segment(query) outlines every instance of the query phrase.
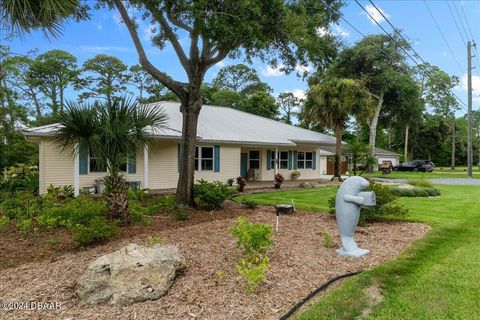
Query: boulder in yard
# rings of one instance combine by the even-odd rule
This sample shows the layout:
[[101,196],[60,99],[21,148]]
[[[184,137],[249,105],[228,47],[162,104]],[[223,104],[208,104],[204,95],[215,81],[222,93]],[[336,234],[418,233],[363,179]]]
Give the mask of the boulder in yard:
[[151,247],[142,246],[132,243],[112,253],[100,257],[92,263],[77,282],[77,295],[81,301],[91,304],[103,303],[118,304],[132,304],[132,303],[158,299],[165,294],[172,284],[178,271],[186,268],[186,261],[175,246],[158,245]]

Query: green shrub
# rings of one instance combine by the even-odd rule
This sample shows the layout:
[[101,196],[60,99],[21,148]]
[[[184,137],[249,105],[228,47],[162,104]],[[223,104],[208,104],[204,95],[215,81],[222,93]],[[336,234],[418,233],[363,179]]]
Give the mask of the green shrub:
[[391,187],[390,190],[396,195],[400,197],[423,197],[438,196],[441,194],[439,190],[435,188],[423,187],[416,187],[412,189],[406,189],[395,187]]
[[258,285],[264,281],[266,277],[266,272],[270,267],[269,258],[267,257],[259,258],[261,257],[256,257],[251,260],[242,259],[237,263],[236,268],[237,272],[242,276],[246,283],[245,290],[247,293],[251,293],[255,291]]
[[433,184],[430,181],[422,179],[418,179],[420,180],[408,180],[408,184],[409,184],[413,186],[423,187],[428,188],[433,188]]
[[31,229],[32,223],[32,219],[30,218],[26,218],[28,219],[22,219],[17,222],[16,226],[19,231],[23,232],[27,232]]
[[9,223],[10,219],[8,217],[4,216],[0,216],[0,233],[3,232],[4,229],[7,224]]
[[127,189],[127,196],[128,200],[145,201],[148,197],[148,193],[149,189],[136,189],[131,187]]
[[173,195],[169,195],[165,196],[159,196],[155,197],[155,202],[160,210],[172,212],[175,212],[178,208],[178,207],[175,202],[175,196]]
[[[377,216],[392,216],[398,218],[403,218],[408,215],[408,209],[398,203],[397,200],[398,197],[392,189],[391,187],[380,185],[382,184],[377,184],[372,181],[369,187],[364,191],[374,191],[376,195],[376,206],[362,208],[360,212],[359,224],[363,224],[364,222],[373,220]],[[335,195],[329,201],[329,210],[330,214],[335,214]]]
[[265,224],[250,223],[244,217],[239,217],[237,220],[236,226],[231,228],[230,233],[236,237],[237,241],[237,245],[241,247],[245,256],[252,256],[265,255],[272,242],[272,226]]
[[52,183],[47,189],[47,193],[45,196],[46,199],[52,201],[62,201],[66,199],[73,198],[74,196],[74,190],[73,186],[69,185],[61,186],[54,186]]
[[327,231],[323,231],[322,233],[323,241],[323,245],[328,248],[331,248],[335,246],[335,243],[330,235]]
[[211,182],[202,179],[198,180],[194,187],[194,191],[195,197],[200,205],[210,210],[214,210],[220,208],[224,201],[230,197],[234,192],[225,184],[219,181]]
[[241,202],[246,208],[250,209],[254,209],[258,207],[258,203],[253,200],[244,199]]
[[177,209],[179,210],[175,212],[175,217],[174,215],[175,220],[179,221],[183,221],[188,219],[189,218],[187,213],[186,211],[182,209]]
[[51,203],[45,206],[42,211],[38,214],[37,219],[40,224],[48,228],[64,227],[72,229],[79,225],[87,226],[93,220],[99,217],[103,218],[106,217],[107,211],[107,206],[105,200],[96,200],[86,197],[77,197],[60,204]]
[[109,238],[116,236],[117,232],[117,228],[116,225],[110,224],[107,222],[105,218],[100,217],[96,217],[90,221],[87,225],[78,225],[74,227],[74,240],[83,246],[101,242]]

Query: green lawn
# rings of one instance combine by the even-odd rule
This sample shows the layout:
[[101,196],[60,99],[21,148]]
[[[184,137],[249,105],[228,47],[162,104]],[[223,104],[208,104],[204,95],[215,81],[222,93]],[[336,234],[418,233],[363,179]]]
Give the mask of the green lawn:
[[[352,278],[317,302],[297,318],[302,319],[355,319],[367,308],[371,308],[371,313],[364,319],[480,319],[480,188],[472,186],[438,186],[443,195],[435,198],[402,198],[401,202],[410,209],[409,220],[427,223],[433,227],[432,231],[417,241],[396,259]],[[262,203],[288,202],[291,198],[295,200],[298,207],[324,211],[328,206],[326,201],[335,191],[334,187],[311,190],[252,195],[250,198]],[[373,284],[378,285],[385,299],[380,304],[372,305],[371,299],[365,295],[364,290]]]
[[[361,176],[368,177],[375,177],[389,179],[418,179],[441,178],[466,178],[466,172],[433,172],[429,173],[419,172],[399,172],[395,171],[390,174],[385,175],[380,172],[369,173],[365,173]],[[473,175],[474,178],[480,178],[480,172],[475,172],[474,170]]]

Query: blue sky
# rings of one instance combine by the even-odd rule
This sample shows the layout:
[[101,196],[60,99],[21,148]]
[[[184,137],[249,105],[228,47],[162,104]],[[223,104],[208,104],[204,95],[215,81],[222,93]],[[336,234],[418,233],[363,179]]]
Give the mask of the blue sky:
[[[453,56],[434,23],[423,1],[373,1],[395,26],[403,30],[403,34],[413,41],[413,46],[423,59],[438,66],[450,74],[458,76],[461,80],[459,87],[454,92],[466,103],[466,48],[456,27],[446,1],[426,1],[452,49]],[[63,49],[77,56],[79,64],[99,53],[115,55],[129,65],[137,63],[138,57],[125,26],[121,24],[118,13],[106,9],[92,11],[91,20],[78,23],[72,21],[64,28],[63,35],[53,40],[47,40],[40,31],[11,40],[7,43],[15,53],[25,53],[32,49],[38,48],[40,53],[53,49]],[[163,51],[153,47],[149,43],[150,30],[147,22],[140,21],[139,32],[152,62],[160,69],[170,74],[176,79],[184,81],[186,77],[171,47],[167,46]],[[261,79],[269,84],[274,90],[275,94],[286,91],[291,91],[301,97],[306,89],[306,83],[294,74],[286,75],[259,61],[255,61],[252,66],[259,72]],[[468,34],[467,20],[480,50],[480,1],[450,1],[449,5],[458,23],[460,23],[460,16]],[[382,33],[381,29],[370,19],[354,1],[348,1],[342,10],[344,18],[365,34],[373,34]],[[341,20],[339,25],[331,26],[329,31],[340,36],[348,46],[361,39],[361,35]],[[480,65],[473,71],[474,95],[474,110],[478,109],[480,102]],[[391,27],[368,1],[360,1],[386,30],[391,31]],[[241,62],[227,59],[211,68],[204,79],[208,82],[213,79],[221,66]],[[461,32],[463,26],[459,25]],[[475,59],[480,63],[480,58]]]

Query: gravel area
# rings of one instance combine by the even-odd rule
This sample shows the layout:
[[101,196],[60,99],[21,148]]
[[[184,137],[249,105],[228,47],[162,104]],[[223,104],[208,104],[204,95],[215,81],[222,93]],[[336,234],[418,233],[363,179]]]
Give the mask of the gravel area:
[[[112,305],[89,306],[80,303],[74,293],[76,280],[85,270],[89,263],[105,253],[114,251],[131,242],[146,244],[146,234],[116,240],[107,244],[79,252],[63,254],[54,260],[27,263],[0,271],[0,299],[6,301],[52,301],[61,303],[61,309],[54,311],[0,311],[0,319],[221,319],[277,319],[311,291],[336,275],[373,267],[395,257],[414,240],[424,235],[431,228],[425,224],[402,222],[378,222],[357,228],[356,240],[360,246],[370,249],[371,253],[360,259],[344,257],[335,253],[335,248],[326,248],[323,244],[323,232],[328,232],[338,244],[338,236],[334,219],[326,214],[299,212],[280,218],[280,230],[274,237],[274,244],[270,252],[272,266],[268,273],[268,279],[254,294],[246,294],[243,290],[243,282],[234,270],[236,261],[240,258],[240,252],[228,230],[236,223],[234,217],[160,231],[167,243],[177,245],[187,261],[187,269],[177,279],[166,295],[158,300],[123,307]],[[250,220],[274,225],[274,213],[272,207],[261,207],[247,215]],[[224,277],[218,277],[217,272],[224,272]]]
[[[480,179],[474,178],[428,178],[424,180],[428,180],[434,184],[443,185],[465,185],[480,186]],[[375,180],[380,181],[388,182],[401,183],[405,183],[409,181],[406,179],[389,179],[375,178]]]

